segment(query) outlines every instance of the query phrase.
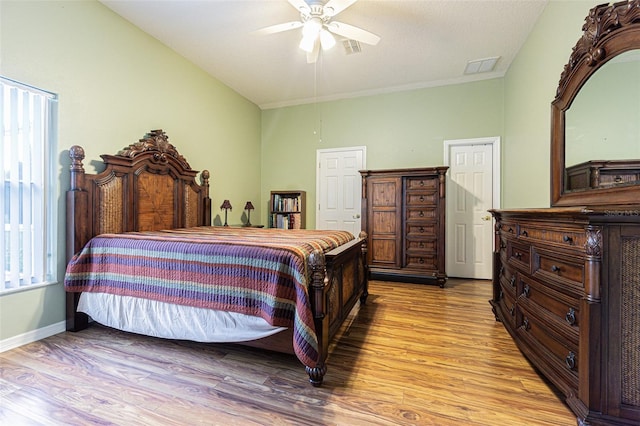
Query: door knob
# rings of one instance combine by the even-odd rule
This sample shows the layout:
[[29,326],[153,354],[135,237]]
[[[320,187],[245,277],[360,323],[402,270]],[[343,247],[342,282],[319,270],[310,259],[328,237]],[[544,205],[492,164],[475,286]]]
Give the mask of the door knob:
[[354,215],[353,216],[354,219],[358,219],[362,216],[360,214],[356,214]]
[[484,221],[488,221],[491,220],[491,216],[489,215],[485,215],[487,216],[483,216],[481,219]]

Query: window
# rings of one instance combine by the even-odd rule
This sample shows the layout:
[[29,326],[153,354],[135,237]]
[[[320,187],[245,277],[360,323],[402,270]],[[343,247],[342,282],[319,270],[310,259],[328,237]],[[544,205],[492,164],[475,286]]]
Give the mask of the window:
[[56,282],[56,211],[55,176],[57,101],[56,95],[0,77],[0,121],[2,148],[2,159],[0,163],[0,175],[3,179],[3,194],[0,198],[0,207],[4,220],[4,230],[0,235],[0,253],[4,266],[0,271],[0,292],[7,292]]

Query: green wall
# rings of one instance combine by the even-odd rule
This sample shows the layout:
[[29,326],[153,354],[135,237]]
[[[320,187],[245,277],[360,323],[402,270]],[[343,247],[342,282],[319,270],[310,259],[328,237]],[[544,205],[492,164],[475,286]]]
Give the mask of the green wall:
[[[58,280],[62,280],[66,260],[64,256],[65,214],[64,193],[68,188],[68,147],[81,144],[85,150],[85,171],[93,173],[100,154],[113,153],[143,137],[149,130],[162,128],[195,170],[208,169],[211,173],[211,192],[214,219],[224,198],[229,198],[234,208],[229,214],[229,223],[239,223],[246,200],[260,200],[260,144],[261,112],[258,107],[207,74],[196,66],[121,18],[97,1],[2,1],[0,5],[0,75],[59,94],[59,134],[58,151],[60,180],[58,184],[59,243],[58,248]],[[64,321],[64,292],[61,284],[0,296],[0,341]]]
[[582,34],[581,28],[590,9],[600,3],[595,1],[570,0],[566,1],[550,0],[533,30],[505,76],[505,96],[504,137],[502,143],[502,208],[546,207],[550,206],[550,164],[551,106],[562,71],[576,43]]
[[270,190],[299,189],[307,191],[307,228],[315,228],[316,150],[323,149],[356,146],[367,146],[367,169],[442,166],[444,159],[443,140],[479,137],[500,136],[503,132],[503,79],[493,79],[471,83],[454,85],[292,107],[264,110],[263,115],[262,140],[262,200],[263,210],[262,223],[267,223],[267,207]]

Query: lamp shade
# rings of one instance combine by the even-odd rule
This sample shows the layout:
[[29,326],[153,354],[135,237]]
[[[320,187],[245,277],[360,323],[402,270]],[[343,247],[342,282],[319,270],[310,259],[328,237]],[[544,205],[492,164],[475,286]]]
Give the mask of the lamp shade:
[[247,201],[244,208],[246,210],[253,210],[254,208],[253,203],[252,205],[251,201]]
[[220,207],[221,211],[223,209],[232,209],[232,207],[229,200],[224,200],[223,204]]

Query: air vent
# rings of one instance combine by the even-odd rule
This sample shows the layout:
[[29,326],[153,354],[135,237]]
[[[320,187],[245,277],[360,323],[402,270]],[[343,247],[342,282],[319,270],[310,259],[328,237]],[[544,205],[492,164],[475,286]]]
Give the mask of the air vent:
[[468,62],[464,72],[464,74],[472,74],[488,72],[493,71],[496,65],[498,60],[501,57],[492,57],[490,58],[482,59]]
[[343,44],[345,51],[346,54],[348,55],[357,53],[361,53],[362,49],[360,44],[358,41],[350,39],[345,39],[344,41],[343,39]]

